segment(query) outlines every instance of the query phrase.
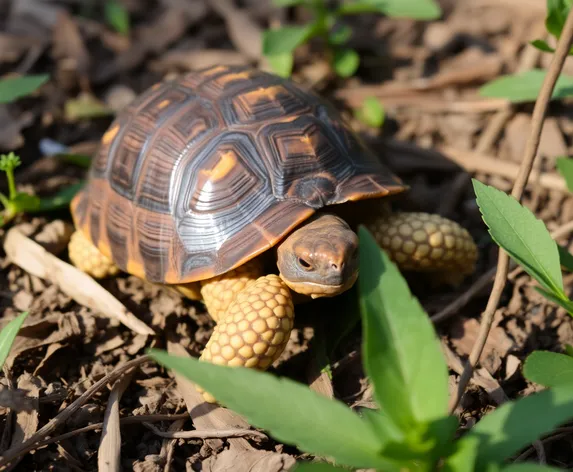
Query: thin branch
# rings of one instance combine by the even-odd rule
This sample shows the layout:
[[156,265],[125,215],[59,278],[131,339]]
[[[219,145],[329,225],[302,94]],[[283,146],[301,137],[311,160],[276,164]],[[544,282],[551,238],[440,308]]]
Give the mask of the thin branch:
[[19,445],[6,451],[0,458],[0,467],[4,467],[17,457],[21,455],[23,450],[28,450],[31,446],[34,450],[36,444],[62,425],[85,403],[94,395],[108,384],[114,382],[126,372],[142,364],[151,360],[150,356],[145,355],[128,362],[113,371],[101,379],[86,391],[64,410],[51,420],[34,435]]
[[[88,425],[54,437],[49,438],[31,445],[25,449],[19,452],[18,456],[20,456],[50,444],[60,442],[87,432],[102,430],[103,426],[103,422]],[[123,425],[154,422],[165,421],[174,421],[182,419],[189,419],[190,417],[188,413],[180,413],[182,414],[166,415],[159,414],[155,415],[144,415],[124,417],[120,419],[120,424]]]
[[[526,144],[523,160],[515,183],[511,195],[520,202],[526,184],[533,166],[540,140],[544,121],[549,102],[565,61],[568,55],[573,38],[573,8],[569,13],[550,66],[535,104],[532,117],[531,131]],[[500,248],[497,269],[491,294],[484,312],[477,339],[473,347],[456,391],[450,401],[449,410],[453,413],[457,406],[479,360],[486,342],[502,292],[504,288],[508,272],[509,260],[507,253]]]
[[146,422],[142,423],[155,434],[163,438],[172,439],[200,439],[223,438],[251,436],[263,439],[269,439],[264,433],[255,430],[239,429],[217,430],[218,429],[206,430],[178,431],[162,431],[151,424]]

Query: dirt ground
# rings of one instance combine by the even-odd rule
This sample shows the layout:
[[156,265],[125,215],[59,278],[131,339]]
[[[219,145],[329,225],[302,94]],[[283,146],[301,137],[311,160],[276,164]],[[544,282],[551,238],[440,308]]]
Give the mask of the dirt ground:
[[[286,471],[303,453],[266,437],[203,439],[174,438],[174,432],[249,426],[226,410],[202,406],[192,387],[151,362],[140,362],[146,348],[158,347],[198,356],[214,327],[201,304],[189,302],[165,288],[153,286],[125,274],[96,286],[68,277],[54,256],[68,263],[65,243],[72,219],[66,209],[19,218],[0,231],[1,238],[14,226],[26,237],[16,241],[18,258],[0,252],[0,310],[3,325],[23,310],[31,311],[6,365],[0,393],[0,467],[9,456],[15,471],[98,471],[98,460],[116,458],[125,471]],[[502,74],[546,66],[551,58],[526,44],[544,34],[545,2],[529,0],[441,0],[444,16],[440,21],[418,22],[367,15],[348,19],[355,32],[349,44],[359,52],[363,62],[354,77],[341,80],[330,73],[319,43],[298,49],[293,78],[333,101],[385,162],[412,187],[409,193],[395,202],[401,209],[433,212],[454,219],[468,229],[479,244],[480,254],[476,272],[457,287],[431,285],[425,276],[406,274],[412,289],[435,322],[448,357],[452,390],[476,337],[481,313],[489,294],[498,252],[481,220],[470,181],[471,177],[509,191],[518,169],[529,128],[532,104],[514,105],[478,96],[478,86]],[[102,1],[0,0],[0,73],[50,73],[50,81],[34,96],[0,107],[0,152],[16,151],[24,161],[16,175],[19,188],[44,196],[84,178],[85,169],[47,154],[59,143],[78,153],[91,154],[114,113],[149,86],[162,79],[215,64],[262,64],[259,32],[270,24],[304,22],[302,10],[277,9],[270,1],[192,0],[123,0],[132,21],[129,38],[115,32],[103,19]],[[507,284],[480,367],[456,412],[467,428],[501,402],[535,391],[521,375],[521,364],[527,355],[537,349],[560,351],[573,341],[573,319],[536,293],[531,277],[514,270]],[[343,304],[324,301],[301,308],[287,350],[271,370],[303,382],[356,408],[373,404],[361,367],[359,325],[348,325],[343,316],[356,315],[351,292]],[[555,159],[572,153],[573,106],[565,101],[551,103],[536,166],[523,202],[553,230],[573,219],[573,200],[556,172]],[[562,468],[573,467],[572,432],[550,436],[523,454]],[[382,130],[369,128],[353,118],[352,110],[370,95],[381,99],[387,115]],[[316,348],[323,336],[330,340],[333,382],[315,374],[320,367]],[[96,303],[115,297],[128,309],[127,321],[110,315]],[[106,112],[96,117],[77,116],[78,99],[96,105]],[[118,379],[105,377],[130,361],[138,366]],[[573,74],[573,59],[568,59],[564,72]],[[25,440],[33,446],[30,452],[18,448]],[[558,241],[572,246],[573,238],[564,237]],[[573,278],[565,276],[565,286],[570,289]],[[62,286],[52,283],[59,273]],[[102,421],[109,434],[102,436]],[[342,336],[341,326],[351,328]]]

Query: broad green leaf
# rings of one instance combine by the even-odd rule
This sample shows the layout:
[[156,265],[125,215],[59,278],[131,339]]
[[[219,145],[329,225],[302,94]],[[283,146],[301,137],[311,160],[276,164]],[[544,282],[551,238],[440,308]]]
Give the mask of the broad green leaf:
[[349,469],[335,466],[325,462],[298,462],[292,472],[349,472]]
[[10,203],[15,211],[20,212],[24,212],[33,211],[39,208],[40,204],[40,198],[34,195],[22,192],[18,192],[15,197]]
[[559,172],[565,180],[567,187],[570,192],[573,192],[573,159],[565,157],[557,158],[556,164]]
[[56,156],[61,159],[69,163],[85,168],[89,168],[92,162],[92,158],[90,156],[78,154],[68,154],[65,153],[61,154],[57,154]]
[[570,0],[547,0],[547,14],[545,24],[548,31],[557,38],[559,38],[566,20],[571,4]]
[[276,56],[285,53],[291,53],[299,46],[304,43],[313,35],[315,28],[315,24],[311,23],[303,26],[286,26],[276,29],[267,30],[263,32],[263,54],[266,56]]
[[360,62],[360,58],[358,54],[355,50],[346,48],[344,49],[335,49],[333,57],[333,65],[334,69],[339,76],[344,78],[352,76],[356,71],[358,67]]
[[444,459],[443,472],[474,472],[480,439],[477,437],[466,438],[464,441],[456,441],[454,444],[455,451]]
[[501,405],[493,412],[483,417],[460,441],[479,440],[476,470],[485,470],[491,465],[498,464],[511,456],[544,434],[549,432],[573,417],[573,385],[565,384]]
[[377,128],[381,127],[384,121],[385,115],[384,109],[382,105],[379,100],[375,97],[367,97],[363,102],[362,107],[356,110],[356,114],[357,118],[367,125],[372,127]]
[[532,212],[520,204],[516,199],[497,189],[473,179],[473,185],[482,216],[494,241],[500,246],[533,277],[548,290],[565,298],[557,245],[550,235],[544,223],[536,218]]
[[562,267],[571,272],[573,272],[573,256],[567,249],[562,246],[558,244],[557,245],[557,246],[559,254],[560,263]]
[[273,70],[277,75],[287,78],[291,75],[293,66],[294,60],[293,54],[289,52],[279,54],[267,56],[267,59]]
[[536,463],[515,463],[507,466],[502,469],[502,472],[557,472],[562,471],[562,469]]
[[24,322],[26,317],[28,316],[28,312],[24,312],[12,320],[1,330],[0,335],[0,369],[2,369],[6,360],[8,356],[13,343],[21,327]]
[[573,346],[568,344],[567,344],[564,346],[565,354],[571,357],[573,357]]
[[[513,102],[524,102],[536,100],[546,75],[546,71],[539,69],[534,69],[520,73],[502,76],[486,84],[480,88],[479,92],[481,96],[493,98],[503,98]],[[551,98],[556,99],[573,96],[573,77],[562,74],[557,81]]]
[[534,287],[534,289],[544,296],[544,297],[563,308],[573,317],[573,303],[565,294],[557,293],[547,290],[541,287]]
[[335,45],[341,45],[349,40],[352,34],[352,28],[347,25],[343,25],[336,30],[331,32],[330,33],[328,39],[330,44]]
[[119,33],[126,36],[129,35],[130,29],[130,21],[129,14],[125,7],[121,4],[119,0],[107,0],[105,3],[105,15],[107,23],[115,29]]
[[375,430],[379,437],[391,438],[391,440],[395,442],[402,441],[404,437],[403,432],[398,429],[388,414],[383,411],[366,408],[361,408],[359,411],[360,416],[366,421],[370,423]]
[[377,12],[391,17],[402,18],[407,18],[417,20],[430,20],[439,18],[442,13],[441,9],[438,3],[433,0],[360,0],[345,2],[337,11],[338,14],[346,15],[353,14],[372,13]]
[[48,81],[49,77],[48,75],[29,75],[27,76],[6,78],[4,79],[0,79],[0,103],[10,103],[22,97],[29,95],[38,89],[42,85]]
[[548,45],[546,41],[542,40],[535,40],[530,42],[531,45],[544,52],[553,52],[556,50],[555,49]]
[[246,368],[222,366],[200,361],[193,358],[174,357],[160,350],[149,350],[150,354],[156,361],[186,377],[214,395],[220,403],[242,415],[253,425],[266,430],[281,442],[295,445],[302,450],[316,455],[334,458],[339,464],[357,467],[389,467],[389,470],[395,470],[395,466],[380,456],[384,438],[378,436],[372,426],[350,410],[347,406],[336,400],[332,400],[318,394],[303,385],[285,378],[279,378],[271,374]]
[[524,376],[530,381],[546,387],[553,387],[565,383],[573,383],[573,358],[568,355],[564,354],[546,351],[535,351],[527,357],[524,364],[523,371]]
[[308,0],[273,0],[273,4],[276,6],[280,7],[284,7],[295,6],[307,3]]
[[364,367],[374,387],[376,401],[401,431],[408,435],[426,423],[443,418],[447,415],[448,391],[448,371],[438,338],[428,317],[417,300],[411,293],[403,277],[384,251],[380,249],[372,235],[362,226],[359,231],[360,276],[358,282],[364,335],[363,352]]
[[40,204],[37,211],[52,211],[68,207],[71,201],[77,193],[79,191],[85,186],[85,182],[80,182],[68,186],[59,191],[53,196],[40,199]]

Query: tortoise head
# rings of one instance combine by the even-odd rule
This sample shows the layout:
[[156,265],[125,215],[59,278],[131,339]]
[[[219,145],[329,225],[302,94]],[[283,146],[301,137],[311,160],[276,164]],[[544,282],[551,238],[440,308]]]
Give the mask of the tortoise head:
[[356,234],[345,221],[336,216],[329,214],[322,214],[312,219],[291,233],[279,246],[277,250],[277,263],[281,277],[288,286],[294,291],[314,298],[335,296],[351,288],[357,279],[358,273],[358,238]]

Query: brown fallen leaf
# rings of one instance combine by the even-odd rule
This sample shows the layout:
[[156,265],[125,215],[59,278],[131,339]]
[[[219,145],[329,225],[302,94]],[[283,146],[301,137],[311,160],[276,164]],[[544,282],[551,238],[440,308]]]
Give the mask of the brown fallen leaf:
[[[21,444],[35,434],[37,430],[39,422],[39,403],[38,401],[40,389],[42,384],[39,378],[33,376],[28,373],[24,373],[18,378],[17,387],[28,392],[28,398],[34,402],[34,407],[31,409],[19,411],[16,416],[16,422],[10,446],[12,448]],[[21,457],[10,464],[14,468],[16,463],[23,458]]]
[[34,375],[39,375],[46,364],[53,354],[54,354],[65,346],[58,342],[49,344],[47,348],[43,358],[35,369],[34,371]]
[[71,265],[52,255],[40,245],[22,234],[17,227],[9,229],[5,239],[4,248],[9,260],[31,274],[49,281],[58,286],[61,290],[80,304],[111,318],[119,321],[138,334],[155,335],[154,331],[125,308],[123,304],[88,275]]
[[295,458],[287,454],[283,454],[259,450],[245,451],[237,451],[232,449],[228,449],[215,456],[211,456],[202,463],[202,470],[205,472],[287,472],[291,470],[295,464]]
[[117,380],[110,394],[104,418],[100,444],[98,451],[98,472],[119,472],[121,469],[121,438],[119,408],[119,402],[122,396],[132,379],[134,373],[128,373]]

